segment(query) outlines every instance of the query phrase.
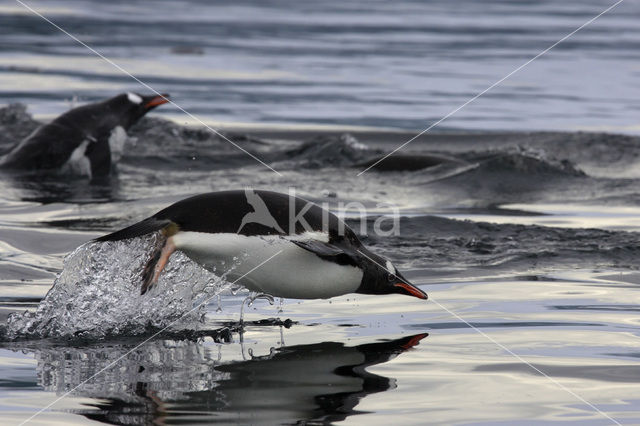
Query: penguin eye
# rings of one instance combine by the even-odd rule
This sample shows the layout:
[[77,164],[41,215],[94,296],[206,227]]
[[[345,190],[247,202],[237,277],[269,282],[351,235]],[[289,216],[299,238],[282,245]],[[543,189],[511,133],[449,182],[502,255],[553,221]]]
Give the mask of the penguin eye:
[[396,281],[396,278],[394,274],[388,274],[387,278],[389,282],[393,282]]

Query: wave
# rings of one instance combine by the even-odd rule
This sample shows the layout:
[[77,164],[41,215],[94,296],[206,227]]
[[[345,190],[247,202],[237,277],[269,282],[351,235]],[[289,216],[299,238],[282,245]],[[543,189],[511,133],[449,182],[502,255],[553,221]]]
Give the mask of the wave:
[[27,136],[42,124],[33,119],[32,115],[27,112],[27,108],[24,104],[18,103],[13,103],[0,109],[0,155],[6,153],[18,142]]
[[296,148],[286,150],[280,157],[284,160],[280,163],[275,164],[288,167],[298,167],[308,169],[316,169],[328,167],[350,167],[381,151],[372,149],[366,145],[360,142],[350,134],[346,133],[341,135],[335,136],[321,135],[302,143]]
[[[555,202],[569,199],[578,202],[611,199],[623,204],[638,205],[637,179],[625,177],[638,175],[634,160],[640,153],[639,138],[595,133],[498,133],[431,134],[423,141],[416,141],[411,147],[417,151],[397,152],[378,163],[388,152],[407,139],[407,133],[371,132],[321,135],[311,138],[307,131],[264,133],[270,135],[266,140],[243,134],[217,134],[206,128],[185,126],[158,117],[145,117],[131,129],[117,173],[104,182],[86,182],[62,176],[45,176],[41,173],[19,174],[7,171],[3,176],[12,190],[16,188],[22,199],[46,202],[75,200],[102,201],[148,196],[145,182],[175,191],[183,190],[203,190],[241,185],[266,185],[272,177],[261,173],[262,167],[248,152],[278,170],[291,171],[319,170],[306,180],[293,172],[289,185],[317,184],[319,175],[329,181],[342,179],[340,183],[355,187],[358,172],[368,168],[363,199],[376,194],[383,184],[388,195],[408,190],[416,192],[420,205],[484,208],[509,203]],[[0,110],[0,152],[7,149],[38,125],[23,105],[13,104]],[[369,144],[358,141],[357,135]]]
[[519,271],[538,268],[558,267],[595,269],[600,267],[607,268],[638,269],[637,260],[640,253],[638,233],[595,229],[558,228],[533,225],[501,224],[452,219],[436,216],[420,216],[416,217],[402,217],[398,227],[400,234],[395,236],[377,237],[373,229],[374,218],[367,221],[367,236],[363,238],[365,242],[393,259],[407,262],[406,267],[445,270],[474,267],[489,268],[493,271]]
[[489,156],[489,158],[481,159],[478,166],[475,170],[483,174],[495,174],[504,176],[505,174],[522,175],[537,177],[559,178],[564,177],[583,177],[587,175],[575,166],[570,160],[558,160],[544,156],[540,156],[524,153],[498,152]]
[[526,153],[502,152],[491,151],[486,153],[475,153],[465,155],[468,165],[452,163],[455,167],[447,169],[449,173],[443,173],[438,168],[428,169],[418,172],[409,184],[423,186],[433,196],[440,200],[440,204],[473,207],[489,207],[508,203],[529,202],[540,200],[550,200],[556,198],[566,199],[573,196],[580,197],[587,189],[589,196],[593,196],[594,180],[569,161],[536,156]]
[[[551,178],[585,176],[579,165],[593,169],[595,163],[606,163],[599,165],[613,167],[617,164],[631,164],[640,154],[640,145],[637,137],[596,133],[521,133],[509,134],[480,134],[475,145],[473,135],[442,134],[434,136],[437,146],[429,146],[429,151],[398,152],[376,165],[374,171],[416,171],[447,163],[478,165],[472,173],[483,176],[509,174]],[[244,134],[215,132],[203,127],[183,126],[168,120],[156,117],[144,117],[130,129],[124,162],[134,163],[154,160],[165,165],[170,164],[177,168],[193,167],[200,163],[213,168],[253,164],[254,160],[239,150],[237,146],[278,166],[311,169],[330,167],[347,167],[366,168],[380,160],[389,150],[371,147],[361,142],[353,135],[347,133],[340,135],[320,135],[300,143],[293,148]],[[25,104],[14,103],[0,109],[0,153],[7,151],[41,124],[28,113]],[[389,142],[395,146],[396,139],[405,141],[406,135],[389,135]],[[447,141],[459,145],[454,152],[447,152]],[[474,151],[478,147],[489,147],[484,151]],[[194,159],[204,160],[197,163]]]

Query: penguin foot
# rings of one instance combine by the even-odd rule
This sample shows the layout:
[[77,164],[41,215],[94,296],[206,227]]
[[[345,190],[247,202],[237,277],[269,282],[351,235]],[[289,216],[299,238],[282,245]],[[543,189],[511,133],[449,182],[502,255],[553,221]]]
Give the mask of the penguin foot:
[[172,236],[164,239],[164,243],[159,245],[154,251],[150,259],[144,269],[142,274],[143,280],[141,288],[141,295],[143,295],[151,288],[155,285],[159,278],[162,271],[168,262],[170,257],[176,249]]

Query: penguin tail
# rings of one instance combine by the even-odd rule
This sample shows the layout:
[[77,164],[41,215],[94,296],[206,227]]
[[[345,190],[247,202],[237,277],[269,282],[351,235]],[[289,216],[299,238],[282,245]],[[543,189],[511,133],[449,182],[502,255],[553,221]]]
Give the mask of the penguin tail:
[[150,233],[162,230],[166,228],[177,227],[175,223],[167,219],[159,219],[151,217],[140,222],[115,232],[95,239],[94,241],[102,242],[111,241],[116,241],[139,237],[146,235]]

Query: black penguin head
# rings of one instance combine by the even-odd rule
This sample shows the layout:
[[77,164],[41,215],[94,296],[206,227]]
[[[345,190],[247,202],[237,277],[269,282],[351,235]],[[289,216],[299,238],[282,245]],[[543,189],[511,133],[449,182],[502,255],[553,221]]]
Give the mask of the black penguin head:
[[153,95],[146,96],[131,92],[127,92],[105,101],[106,105],[111,111],[119,117],[119,123],[123,128],[127,129],[134,124],[148,112],[156,107],[165,103],[169,102],[169,94]]
[[360,254],[363,256],[361,266],[363,273],[362,281],[357,293],[368,294],[400,294],[407,295],[423,299],[427,299],[427,294],[413,285],[405,278],[401,274],[390,261],[386,259],[367,251],[360,250]]

